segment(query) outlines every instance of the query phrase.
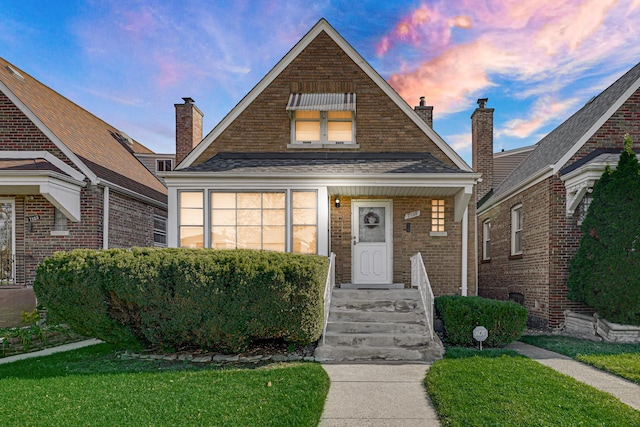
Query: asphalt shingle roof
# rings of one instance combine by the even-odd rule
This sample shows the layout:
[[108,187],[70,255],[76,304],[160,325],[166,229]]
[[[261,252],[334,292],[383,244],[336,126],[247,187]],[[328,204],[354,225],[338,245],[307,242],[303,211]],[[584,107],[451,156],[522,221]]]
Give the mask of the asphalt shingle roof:
[[488,200],[489,206],[494,201],[506,194],[547,166],[556,164],[589,130],[640,77],[640,62],[601,93],[595,97],[569,118],[536,144],[536,148],[522,162],[495,190],[493,196]]
[[[30,76],[0,57],[0,81],[67,147],[86,164],[88,168],[100,178],[164,203],[168,200],[166,187],[131,153],[152,153],[149,149],[136,141],[131,141],[132,145],[123,144],[121,137],[123,133]],[[12,69],[17,71],[22,78],[17,77]]]
[[329,175],[342,174],[401,174],[470,173],[453,166],[446,165],[429,153],[351,153],[308,152],[304,153],[220,153],[203,163],[179,171],[184,172],[232,172],[236,174],[321,174]]

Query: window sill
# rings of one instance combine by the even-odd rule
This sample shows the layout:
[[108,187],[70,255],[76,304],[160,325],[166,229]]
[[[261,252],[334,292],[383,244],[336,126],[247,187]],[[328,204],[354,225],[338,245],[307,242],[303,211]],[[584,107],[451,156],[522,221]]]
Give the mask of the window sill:
[[432,231],[431,233],[430,231],[430,236],[437,237],[445,237],[447,236],[447,232],[446,231],[442,232],[436,232]]
[[491,262],[491,258],[487,258],[489,259],[485,259],[481,260],[481,264],[487,264]]
[[334,144],[312,143],[296,143],[292,144],[288,144],[286,148],[303,149],[315,149],[322,148],[327,149],[325,148],[336,149],[358,149],[360,148],[359,144]]
[[518,260],[523,258],[523,254],[521,253],[519,254],[510,255],[508,258],[510,260]]
[[69,235],[69,231],[67,230],[65,231],[51,231],[50,234],[52,236],[67,236]]

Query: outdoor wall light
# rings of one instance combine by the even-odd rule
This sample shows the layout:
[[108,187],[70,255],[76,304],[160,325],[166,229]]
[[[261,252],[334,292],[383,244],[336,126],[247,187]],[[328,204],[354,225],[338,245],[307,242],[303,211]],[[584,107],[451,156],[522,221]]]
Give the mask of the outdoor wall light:
[[340,207],[340,200],[339,196],[336,196],[335,199],[335,207],[338,208]]

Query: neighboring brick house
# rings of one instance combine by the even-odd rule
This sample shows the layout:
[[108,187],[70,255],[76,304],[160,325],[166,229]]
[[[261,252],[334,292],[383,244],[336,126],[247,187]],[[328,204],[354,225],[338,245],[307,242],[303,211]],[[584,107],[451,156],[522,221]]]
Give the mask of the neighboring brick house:
[[41,83],[0,57],[0,264],[0,299],[4,288],[29,286],[33,283],[36,267],[41,260],[57,251],[84,248],[98,249],[116,247],[149,246],[166,243],[167,190],[163,184],[135,157],[135,153],[153,154],[150,150]]
[[410,256],[421,251],[435,294],[476,294],[475,217],[474,185],[479,177],[431,127],[432,107],[422,104],[412,109],[366,61],[324,19],[319,21],[203,140],[202,115],[190,97],[176,107],[177,168],[172,172],[163,174],[169,193],[169,247],[248,248],[327,255],[336,253],[336,282],[346,287],[411,287]]
[[[502,158],[500,168],[515,168],[501,183],[491,182],[491,172],[495,178],[496,165],[491,162],[501,153],[493,154],[492,140],[474,140],[474,154],[478,159],[478,172],[483,173],[484,190],[478,192],[479,295],[518,301],[528,309],[530,324],[544,327],[559,328],[563,326],[565,309],[592,314],[592,309],[566,299],[568,267],[579,245],[581,237],[580,225],[591,199],[590,193],[607,165],[615,168],[623,145],[623,137],[628,132],[632,137],[638,150],[640,138],[640,64],[638,64],[532,147],[514,151],[514,161],[507,166]],[[520,155],[528,150],[528,155],[518,164]]]

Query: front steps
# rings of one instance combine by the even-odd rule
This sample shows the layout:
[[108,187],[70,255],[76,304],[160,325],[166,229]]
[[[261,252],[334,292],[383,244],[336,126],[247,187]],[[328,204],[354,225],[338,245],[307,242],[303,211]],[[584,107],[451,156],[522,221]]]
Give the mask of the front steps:
[[323,362],[407,361],[416,362],[430,362],[442,358],[445,349],[436,334],[433,341],[427,329],[424,311],[418,289],[369,290],[333,289],[329,318],[324,343],[320,342],[315,353],[316,360]]

